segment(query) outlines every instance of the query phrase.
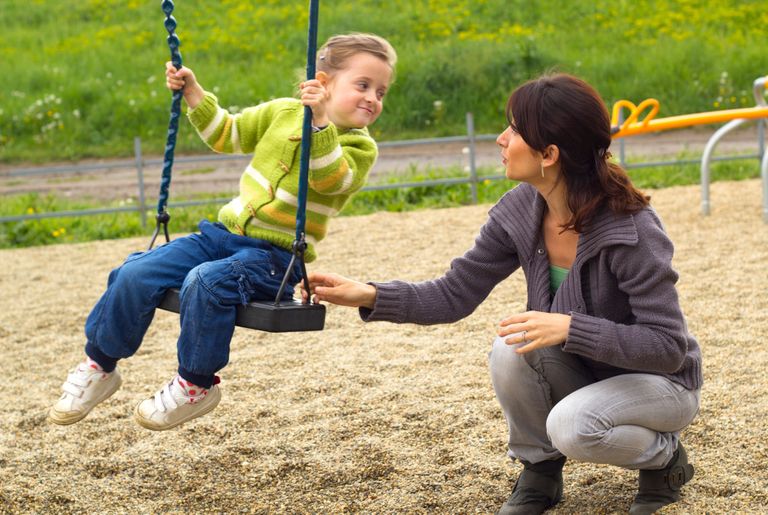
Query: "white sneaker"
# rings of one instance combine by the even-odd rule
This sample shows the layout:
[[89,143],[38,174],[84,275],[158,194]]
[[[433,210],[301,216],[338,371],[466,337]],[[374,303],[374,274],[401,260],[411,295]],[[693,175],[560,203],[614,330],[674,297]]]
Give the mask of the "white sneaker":
[[68,374],[67,379],[62,386],[63,394],[50,411],[49,417],[52,422],[61,425],[73,424],[83,419],[98,404],[113,395],[118,389],[122,382],[121,377],[117,369],[109,373],[91,366],[87,359]]
[[185,422],[206,414],[214,409],[218,404],[221,398],[220,388],[215,384],[209,389],[203,389],[195,395],[188,395],[183,386],[178,383],[180,378],[178,375],[162,388],[152,397],[144,400],[137,405],[134,413],[137,423],[143,427],[152,430],[165,430],[173,428]]

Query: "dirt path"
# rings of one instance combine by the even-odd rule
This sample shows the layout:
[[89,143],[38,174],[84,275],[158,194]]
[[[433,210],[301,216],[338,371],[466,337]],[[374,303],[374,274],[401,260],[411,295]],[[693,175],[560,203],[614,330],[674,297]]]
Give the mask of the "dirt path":
[[[0,513],[493,513],[508,495],[520,468],[505,457],[506,428],[490,383],[486,362],[496,320],[524,308],[524,279],[519,273],[499,285],[475,313],[457,324],[430,327],[361,323],[353,310],[330,307],[325,332],[273,335],[238,329],[234,336],[230,365],[222,372],[224,399],[209,416],[169,432],[155,433],[140,429],[130,417],[134,405],[174,373],[178,317],[159,311],[137,356],[120,364],[125,383],[115,396],[74,427],[55,427],[45,420],[67,370],[82,357],[84,318],[103,288],[109,269],[145,243],[144,238],[0,251],[0,374],[4,379],[0,408]],[[682,306],[703,350],[705,383],[700,416],[683,435],[697,474],[685,489],[681,502],[663,512],[670,514],[768,513],[768,273],[768,225],[761,223],[759,181],[714,183],[712,217],[698,215],[698,187],[678,187],[651,193],[674,242]],[[398,214],[388,213],[336,219],[313,270],[333,270],[363,280],[434,278],[471,244],[489,205]],[[626,513],[635,490],[637,474],[608,466],[569,462],[565,471],[565,498],[554,514]]]
[[[36,177],[7,177],[9,167],[0,166],[0,195],[33,192],[51,192],[71,198],[90,198],[103,201],[120,200],[137,197],[138,183],[135,168],[96,171],[85,173]],[[380,156],[371,174],[371,181],[375,182],[383,177],[417,168],[421,170],[431,167],[454,167],[465,168],[469,162],[464,143],[441,144],[381,148]],[[231,161],[187,164],[177,163],[174,167],[172,198],[203,193],[231,197],[236,191],[240,176],[248,160],[241,158]],[[626,159],[631,162],[678,158],[682,156],[698,158],[713,130],[689,129],[633,137],[626,140]],[[756,123],[728,135],[717,147],[717,155],[740,155],[756,153],[758,148]],[[477,141],[476,162],[478,167],[500,168],[499,150],[493,141]],[[162,168],[158,165],[145,167],[145,185],[148,197],[155,199]],[[617,141],[612,151],[618,157],[619,153]]]

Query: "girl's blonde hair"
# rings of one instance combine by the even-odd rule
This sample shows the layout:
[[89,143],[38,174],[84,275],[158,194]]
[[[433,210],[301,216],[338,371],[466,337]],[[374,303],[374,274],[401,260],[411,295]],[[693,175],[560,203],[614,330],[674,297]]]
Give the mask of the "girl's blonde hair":
[[331,36],[320,49],[317,54],[316,69],[331,75],[344,69],[346,61],[354,55],[363,52],[375,56],[389,65],[393,73],[393,79],[397,59],[397,55],[391,44],[385,39],[377,35],[365,33],[352,33],[341,35]]

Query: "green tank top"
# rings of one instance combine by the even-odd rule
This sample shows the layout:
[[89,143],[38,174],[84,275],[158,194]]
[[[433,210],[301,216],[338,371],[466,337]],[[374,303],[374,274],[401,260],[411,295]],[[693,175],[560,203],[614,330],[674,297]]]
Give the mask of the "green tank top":
[[552,265],[551,264],[549,268],[550,272],[550,290],[552,295],[554,295],[566,277],[569,272],[569,269],[564,268]]

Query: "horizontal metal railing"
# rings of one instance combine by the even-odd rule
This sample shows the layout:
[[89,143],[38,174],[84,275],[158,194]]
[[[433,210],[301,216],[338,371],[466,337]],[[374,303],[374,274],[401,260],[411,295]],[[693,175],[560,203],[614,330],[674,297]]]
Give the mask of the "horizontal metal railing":
[[[121,212],[135,212],[141,216],[142,225],[146,225],[146,216],[153,208],[147,201],[144,168],[148,166],[162,166],[163,159],[143,159],[140,138],[134,140],[134,159],[110,162],[22,168],[9,170],[2,173],[4,178],[64,174],[81,174],[96,171],[108,172],[112,170],[135,168],[137,174],[138,196],[138,204],[130,206],[0,216],[0,223],[50,218],[88,216]],[[365,186],[361,191],[369,191],[443,185],[470,184],[473,202],[477,202],[477,187],[481,181],[506,179],[504,175],[479,176],[477,172],[476,159],[476,141],[493,141],[498,136],[489,134],[478,135],[474,133],[474,123],[471,112],[466,114],[467,135],[379,142],[379,149],[403,147],[412,147],[452,143],[461,143],[466,145],[464,149],[467,161],[465,168],[468,176],[410,182],[398,182]],[[625,137],[617,141],[619,162],[626,169],[694,164],[700,163],[700,159],[690,159],[635,162],[627,162]],[[250,161],[251,155],[231,155],[211,154],[213,155],[181,156],[175,158],[174,164],[203,163],[231,161]],[[758,120],[758,153],[713,157],[712,161],[726,161],[752,159],[761,160],[765,154],[764,121]],[[223,204],[231,200],[231,197],[171,202],[169,208],[216,204]]]

